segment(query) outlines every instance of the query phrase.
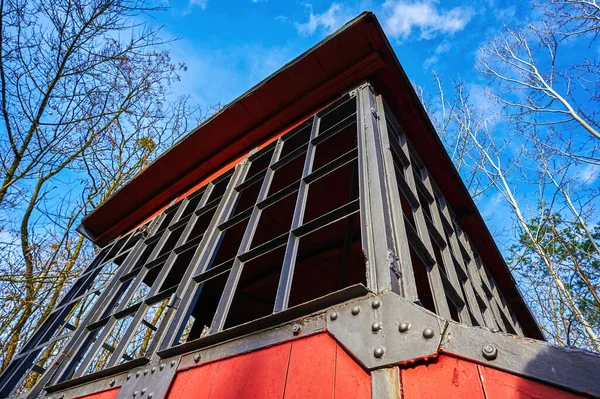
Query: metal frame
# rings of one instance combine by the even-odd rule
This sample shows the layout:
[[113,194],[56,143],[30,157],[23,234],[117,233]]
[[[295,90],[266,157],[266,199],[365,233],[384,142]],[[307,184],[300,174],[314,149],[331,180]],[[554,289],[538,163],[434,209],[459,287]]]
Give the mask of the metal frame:
[[[0,397],[13,392],[20,378],[30,369],[42,375],[25,398],[36,398],[45,389],[52,391],[90,382],[164,358],[209,345],[299,316],[366,293],[365,289],[348,283],[346,273],[353,242],[353,217],[360,216],[360,242],[365,258],[365,282],[371,292],[386,296],[398,294],[408,315],[415,314],[415,323],[435,324],[433,336],[442,336],[447,320],[523,335],[520,326],[468,238],[460,228],[446,202],[383,100],[367,82],[344,95],[289,132],[251,154],[231,170],[180,201],[176,201],[150,223],[137,229],[103,249],[42,326],[0,377]],[[301,239],[334,223],[344,221],[346,226],[343,238],[340,286],[348,288],[302,305],[289,306]],[[235,327],[226,325],[230,310],[239,291],[241,278],[248,263],[282,248],[284,252],[271,314]],[[308,220],[306,216],[312,185],[334,172],[353,164],[346,203]],[[373,349],[360,342],[350,349],[354,354],[367,350],[369,359],[368,367],[381,367],[436,352],[429,339],[418,343],[412,351],[391,350],[385,334],[374,334],[381,342],[382,356],[373,358]],[[266,212],[294,194],[296,198],[289,227],[285,232],[254,246],[253,240]],[[224,278],[222,291],[209,324],[199,333],[198,326],[190,327],[193,312],[207,285],[215,282]],[[320,146],[337,134],[355,128],[356,146],[345,153],[320,159],[321,165],[315,165]],[[65,317],[85,295],[98,295],[98,303],[77,326],[70,325]],[[304,161],[299,178],[272,193],[271,188],[280,171],[294,161]],[[63,337],[70,339],[46,371],[34,364],[40,352]],[[110,281],[100,287],[94,284],[94,278],[115,258],[122,262]],[[228,234],[242,227],[243,231],[230,257],[224,258],[223,245]],[[336,324],[328,323],[328,327],[341,342],[347,341],[341,320]],[[134,353],[130,350],[132,342],[138,342],[144,334],[145,350]],[[244,209],[236,209],[248,198],[252,199]],[[74,330],[57,336],[60,327]],[[418,271],[415,255],[425,268]],[[384,312],[377,323],[388,323]],[[352,314],[352,322],[365,317]],[[392,353],[395,360],[383,362]],[[433,314],[421,308],[428,305]]]

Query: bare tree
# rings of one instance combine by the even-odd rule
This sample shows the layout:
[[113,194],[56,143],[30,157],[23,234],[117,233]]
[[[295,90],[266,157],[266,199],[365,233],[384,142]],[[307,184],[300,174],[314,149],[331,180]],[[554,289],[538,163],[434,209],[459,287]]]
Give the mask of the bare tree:
[[[143,15],[162,9],[137,0],[103,0],[90,2],[83,0],[0,1],[0,102],[4,134],[0,139],[0,201],[2,242],[0,246],[0,368],[6,367],[20,347],[50,313],[67,287],[97,251],[74,230],[83,215],[112,195],[120,186],[148,165],[159,151],[169,146],[188,129],[187,124],[201,115],[198,108],[188,105],[188,98],[172,99],[168,88],[186,66],[173,63],[163,45],[169,42],[161,39],[159,29],[141,22]],[[91,304],[83,301],[74,311],[72,325],[76,324]],[[52,345],[43,353],[42,360],[50,358],[58,347]]]
[[[570,70],[559,70],[558,57],[560,46],[564,38],[558,35],[550,24],[544,23],[538,26],[532,24],[518,31],[505,26],[505,34],[491,41],[482,47],[477,66],[478,70],[496,84],[496,89],[489,92],[491,96],[506,107],[508,113],[519,121],[538,126],[557,127],[549,132],[560,135],[564,129],[574,128],[581,130],[580,136],[587,134],[596,139],[600,139],[596,107],[583,108],[584,101],[577,101],[576,84],[586,85],[585,80]],[[575,150],[585,152],[585,146],[595,146],[596,142],[590,144],[581,138],[583,144]]]
[[569,36],[578,36],[590,34],[595,38],[600,30],[600,4],[595,0],[547,0],[546,2],[536,3],[536,5],[544,10],[549,21],[556,24],[562,34]]

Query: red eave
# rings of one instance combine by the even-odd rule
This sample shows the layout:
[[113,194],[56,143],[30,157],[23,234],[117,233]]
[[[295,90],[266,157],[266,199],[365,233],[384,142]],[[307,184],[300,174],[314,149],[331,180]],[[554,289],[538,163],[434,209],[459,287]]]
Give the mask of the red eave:
[[507,300],[521,322],[527,336],[543,339],[540,330],[525,304],[505,263],[472,199],[455,169],[374,14],[365,12],[232,102],[187,135],[101,205],[83,219],[81,229],[100,246],[138,225],[179,195],[245,154],[257,145],[309,115],[316,109],[339,95],[367,78],[384,97],[414,147],[455,213],[461,226],[469,235]]

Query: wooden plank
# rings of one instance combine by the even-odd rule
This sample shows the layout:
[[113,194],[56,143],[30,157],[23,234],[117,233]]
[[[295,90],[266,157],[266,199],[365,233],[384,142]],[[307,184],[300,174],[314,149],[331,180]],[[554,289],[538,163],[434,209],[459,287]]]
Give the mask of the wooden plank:
[[177,374],[167,396],[168,399],[188,399],[192,398],[197,399],[208,399],[213,385],[213,382],[220,366],[220,362],[215,362],[203,366],[186,370]]
[[361,368],[357,362],[349,356],[344,349],[337,345],[336,352],[335,378],[334,385],[334,398],[339,399],[371,399],[371,378],[369,374]]
[[463,360],[447,356],[440,356],[435,363],[430,363],[407,369],[401,369],[401,382],[403,394],[403,399],[429,399],[452,398],[485,399],[478,373],[477,365]]
[[252,353],[251,361],[252,367],[246,380],[243,397],[245,399],[269,399],[282,398],[284,392],[288,366],[292,344],[288,343]]
[[478,366],[484,391],[487,399],[574,399],[586,397],[572,393],[547,385],[504,372],[482,366]]
[[121,388],[114,388],[104,391],[95,393],[77,398],[78,399],[115,399],[120,389]]
[[291,353],[284,398],[289,399],[324,398],[332,398],[334,393],[335,363],[337,346],[336,342],[326,334],[320,334],[308,338],[299,340],[292,343]]

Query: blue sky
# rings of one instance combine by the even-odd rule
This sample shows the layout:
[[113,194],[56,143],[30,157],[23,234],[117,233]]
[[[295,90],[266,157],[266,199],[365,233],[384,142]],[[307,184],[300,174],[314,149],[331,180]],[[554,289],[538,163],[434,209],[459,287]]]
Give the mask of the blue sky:
[[302,1],[252,0],[223,1],[211,0],[168,0],[169,11],[156,15],[156,23],[162,24],[167,35],[181,39],[170,47],[174,60],[186,62],[188,69],[175,89],[177,93],[193,95],[198,102],[207,105],[229,102],[364,10],[374,11],[390,39],[401,62],[412,80],[425,87],[431,83],[432,68],[450,78],[459,74],[464,80],[473,77],[473,65],[478,47],[488,38],[498,33],[504,23],[513,24],[515,20],[525,21],[531,12],[527,1],[514,2],[501,0],[463,1],[448,0],[436,1],[419,0],[407,1],[314,1],[310,3]]
[[[174,88],[176,94],[191,95],[194,101],[205,106],[226,104],[365,10],[373,11],[381,23],[410,79],[430,93],[434,93],[436,89],[432,74],[434,70],[442,77],[448,94],[451,90],[452,80],[459,77],[466,85],[472,99],[476,104],[485,106],[490,104],[484,95],[484,82],[474,66],[479,49],[490,39],[502,34],[503,24],[516,29],[541,18],[539,11],[535,11],[528,0],[513,1],[503,0],[459,0],[315,1],[240,0],[234,1],[200,0],[153,0],[158,2],[167,1],[168,11],[155,15],[155,23],[163,25],[165,36],[180,39],[169,46],[174,61],[186,63],[188,68]],[[478,207],[501,246],[511,242],[512,219],[506,216],[512,212],[498,194],[494,192],[477,199]],[[532,192],[532,200],[525,198],[525,205],[535,211],[536,205],[536,187],[518,183],[519,192],[526,197]],[[591,180],[596,181],[600,172],[598,167],[593,167]],[[585,47],[579,50],[595,53],[593,49]]]

